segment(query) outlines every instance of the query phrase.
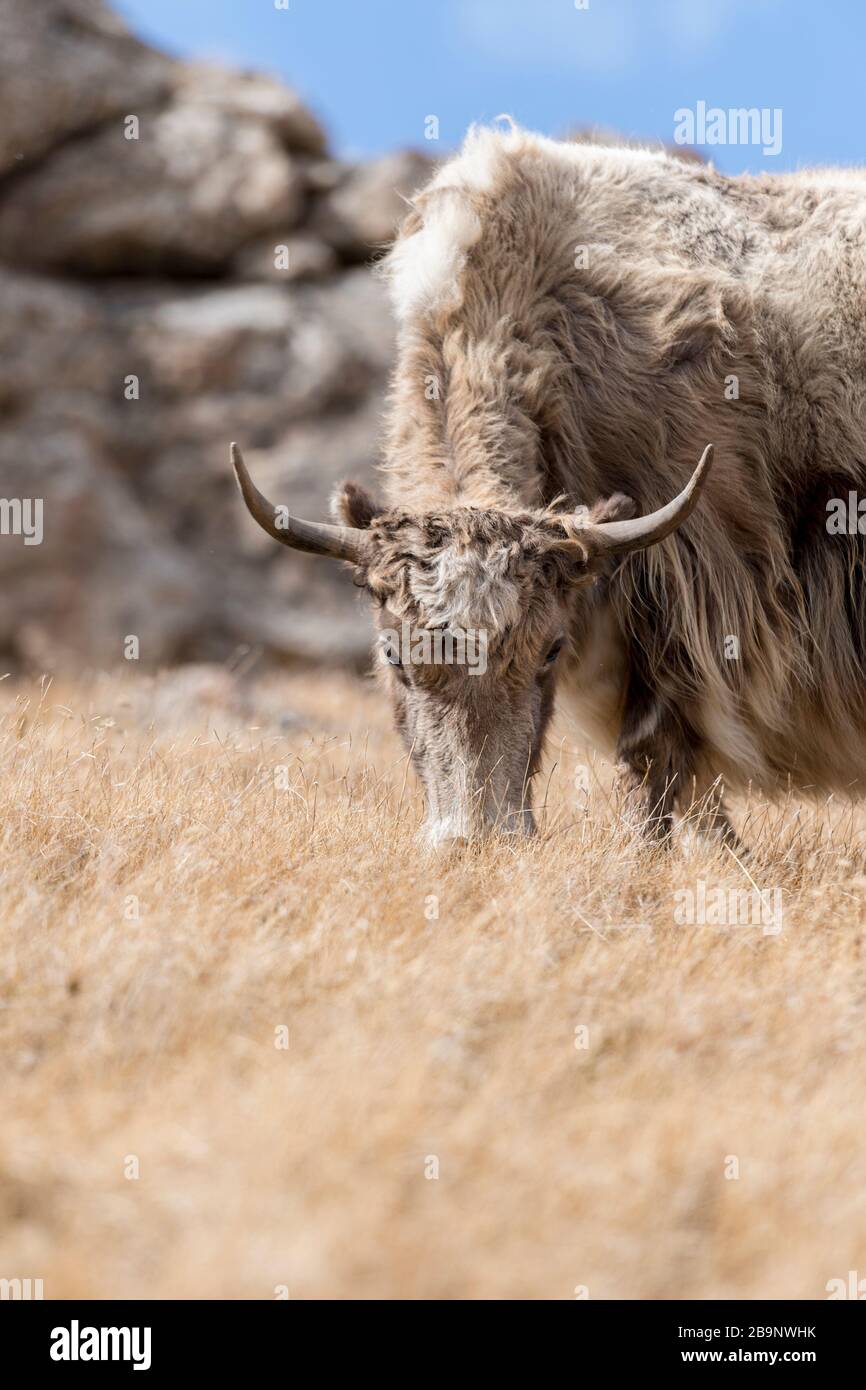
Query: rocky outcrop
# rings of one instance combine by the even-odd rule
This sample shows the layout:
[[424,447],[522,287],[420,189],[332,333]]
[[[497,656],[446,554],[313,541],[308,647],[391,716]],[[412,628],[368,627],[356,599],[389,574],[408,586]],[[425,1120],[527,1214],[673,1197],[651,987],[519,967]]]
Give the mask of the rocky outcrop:
[[26,165],[70,139],[132,110],[151,108],[166,96],[177,68],[166,58],[133,38],[119,19],[98,0],[3,0],[0,17],[0,172],[5,173],[20,164]]
[[367,618],[349,577],[339,566],[285,553],[258,532],[241,508],[228,468],[228,441],[237,437],[264,489],[299,511],[322,517],[334,484],[346,475],[370,482],[393,343],[393,323],[371,264],[392,235],[409,196],[429,175],[429,160],[417,153],[396,154],[358,167],[330,158],[320,124],[291,91],[269,77],[173,61],[132,37],[99,0],[4,0],[0,20],[0,499],[42,499],[42,544],[14,533],[10,508],[0,515],[0,652],[6,662],[116,664],[135,635],[142,664],[227,659],[246,645],[276,658],[358,663],[367,649]]

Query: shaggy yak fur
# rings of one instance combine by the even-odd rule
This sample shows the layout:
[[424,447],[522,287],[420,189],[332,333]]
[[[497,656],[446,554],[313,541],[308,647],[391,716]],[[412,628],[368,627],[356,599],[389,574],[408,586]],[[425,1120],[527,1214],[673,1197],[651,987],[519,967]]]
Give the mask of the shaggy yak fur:
[[[866,175],[849,169],[734,179],[659,151],[556,142],[513,128],[475,130],[417,198],[383,266],[401,327],[386,439],[384,508],[349,483],[336,498],[337,516],[364,537],[356,561],[384,628],[482,628],[489,641],[484,675],[449,666],[401,665],[387,645],[383,657],[401,728],[425,786],[433,841],[462,838],[490,826],[529,831],[528,790],[557,686],[592,743],[619,762],[640,794],[646,826],[667,837],[675,810],[699,806],[704,827],[734,839],[721,799],[723,786],[862,793],[866,776],[866,541],[857,526],[859,498],[866,496]],[[709,441],[716,459],[693,515],[657,545],[611,556],[579,541],[595,524],[657,510],[682,489]],[[844,501],[847,525],[828,524]]]

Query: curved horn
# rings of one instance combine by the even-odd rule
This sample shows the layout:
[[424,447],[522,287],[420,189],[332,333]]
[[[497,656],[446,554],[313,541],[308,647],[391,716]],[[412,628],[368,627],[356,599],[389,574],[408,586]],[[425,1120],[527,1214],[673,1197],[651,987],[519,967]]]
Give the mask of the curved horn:
[[284,525],[277,526],[275,506],[262,495],[252,481],[237,444],[231,443],[231,459],[240,490],[250,514],[266,532],[279,542],[298,550],[355,562],[359,560],[365,533],[359,529],[323,523],[309,522],[293,516],[286,516]]
[[696,468],[685,488],[671,501],[661,508],[644,516],[631,519],[599,523],[580,531],[580,540],[589,541],[597,551],[611,553],[623,552],[646,547],[662,540],[681,525],[691,514],[697,504],[713,461],[714,447],[711,443],[706,447]]

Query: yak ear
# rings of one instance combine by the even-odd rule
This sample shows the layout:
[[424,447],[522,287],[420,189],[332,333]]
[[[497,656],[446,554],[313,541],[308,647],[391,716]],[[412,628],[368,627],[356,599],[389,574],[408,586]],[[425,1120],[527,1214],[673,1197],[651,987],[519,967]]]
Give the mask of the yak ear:
[[343,525],[360,529],[367,529],[374,517],[380,514],[382,510],[373,500],[363,487],[351,481],[346,481],[337,488],[331,500],[331,511],[335,521]]
[[596,524],[633,518],[636,511],[636,504],[633,499],[621,493],[617,493],[606,499],[597,501],[589,510],[587,518],[589,523]]

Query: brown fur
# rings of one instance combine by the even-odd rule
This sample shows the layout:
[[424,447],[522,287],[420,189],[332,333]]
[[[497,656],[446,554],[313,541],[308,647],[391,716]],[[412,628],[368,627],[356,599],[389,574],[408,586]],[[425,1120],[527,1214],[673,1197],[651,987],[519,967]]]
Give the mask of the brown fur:
[[[534,682],[542,645],[560,622],[569,636],[567,689],[574,690],[594,736],[647,783],[666,825],[674,803],[716,782],[862,793],[866,776],[866,617],[863,537],[828,535],[826,501],[866,487],[866,176],[848,170],[733,179],[660,153],[558,144],[514,129],[470,133],[464,151],[419,195],[386,265],[402,321],[387,433],[385,473],[391,510],[371,572],[372,590],[406,604],[414,570],[444,546],[513,544],[524,615],[510,636],[510,668]],[[659,545],[592,575],[597,582],[581,589],[551,583],[532,541],[539,517],[561,496],[571,509],[623,491],[645,512],[661,505],[682,487],[707,441],[716,444],[716,463],[701,504],[688,525]],[[504,716],[493,694],[482,739],[495,742]],[[606,656],[600,671],[592,663],[602,633]],[[725,658],[728,637],[739,642],[739,660]],[[726,399],[726,382],[738,377],[738,399]],[[534,724],[530,764],[540,735]]]
[[[568,549],[559,548],[567,533],[554,514],[546,511],[505,513],[489,509],[457,508],[420,515],[391,510],[370,524],[365,582],[376,603],[380,629],[391,632],[407,623],[411,632],[450,627],[482,629],[488,641],[485,674],[469,675],[465,667],[442,664],[392,665],[385,659],[397,725],[409,748],[426,792],[430,830],[434,840],[466,839],[488,827],[526,833],[534,828],[526,792],[539,763],[544,733],[553,709],[554,665],[545,660],[553,643],[565,635],[573,590],[588,581],[588,551],[578,543]],[[469,559],[468,612],[436,577],[440,559],[460,572],[461,556]],[[338,510],[348,524],[357,525],[370,505],[343,491]]]

